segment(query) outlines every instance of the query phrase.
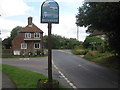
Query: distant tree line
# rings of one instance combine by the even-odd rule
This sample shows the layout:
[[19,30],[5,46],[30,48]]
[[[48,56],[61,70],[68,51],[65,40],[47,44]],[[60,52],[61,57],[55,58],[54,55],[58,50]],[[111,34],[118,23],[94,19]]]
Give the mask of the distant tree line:
[[[76,46],[81,44],[83,43],[73,38],[69,38],[71,39],[67,38],[57,35],[52,35],[52,43],[51,41],[52,45],[52,48],[55,49],[72,49]],[[21,31],[22,27],[20,26],[16,26],[18,27],[13,28],[10,33],[10,37],[6,38],[2,41],[2,44],[3,48],[8,49],[10,49],[12,46],[12,41],[19,32]],[[44,48],[48,48],[48,36],[46,35],[43,37],[44,41],[43,39],[44,43]]]
[[[52,45],[52,49],[73,49],[74,47],[82,44],[82,42],[77,40],[73,38],[67,38],[57,35],[52,35],[52,43],[51,41]],[[47,48],[48,48],[48,37],[46,34],[44,37],[44,47]]]

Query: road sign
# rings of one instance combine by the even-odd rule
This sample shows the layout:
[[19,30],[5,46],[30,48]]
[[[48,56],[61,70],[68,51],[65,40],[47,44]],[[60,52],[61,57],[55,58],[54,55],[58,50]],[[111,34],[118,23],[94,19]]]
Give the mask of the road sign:
[[[51,35],[52,23],[54,23],[58,24],[59,22],[59,7],[58,3],[53,0],[47,0],[44,2],[43,3],[41,6],[41,23],[48,23],[48,81],[50,84],[52,81],[52,49],[51,44],[52,46],[51,41]],[[52,87],[51,83],[50,85],[50,87]]]
[[44,2],[43,3],[41,6],[41,23],[59,23],[59,7],[58,3],[53,0],[47,0]]

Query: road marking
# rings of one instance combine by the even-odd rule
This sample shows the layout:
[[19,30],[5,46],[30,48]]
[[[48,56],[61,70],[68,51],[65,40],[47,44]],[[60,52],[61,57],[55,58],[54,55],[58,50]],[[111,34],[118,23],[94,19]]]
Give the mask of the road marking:
[[30,58],[19,58],[19,60],[30,60]]
[[84,68],[86,70],[90,70],[88,69],[83,66],[79,64],[78,66]]
[[78,66],[81,67],[83,66],[79,64]]
[[71,52],[69,52],[61,50],[56,50],[62,52],[69,54],[71,54]]
[[56,70],[58,70],[58,72],[67,82],[72,88],[77,89],[77,88],[74,84],[69,81],[71,80],[68,80],[68,79],[58,68],[54,63],[52,59],[52,61],[53,65]]

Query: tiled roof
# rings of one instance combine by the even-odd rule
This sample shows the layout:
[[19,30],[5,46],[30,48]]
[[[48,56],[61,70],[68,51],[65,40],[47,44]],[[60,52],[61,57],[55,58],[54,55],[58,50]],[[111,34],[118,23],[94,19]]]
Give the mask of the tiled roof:
[[43,33],[44,32],[35,25],[33,23],[32,25],[28,25],[19,32],[39,32]]

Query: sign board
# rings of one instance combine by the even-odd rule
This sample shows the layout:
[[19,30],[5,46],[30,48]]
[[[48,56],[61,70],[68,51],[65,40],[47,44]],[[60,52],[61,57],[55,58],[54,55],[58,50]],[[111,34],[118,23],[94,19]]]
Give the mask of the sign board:
[[41,23],[59,23],[59,7],[58,3],[53,0],[47,0],[44,2],[43,3],[41,7]]

